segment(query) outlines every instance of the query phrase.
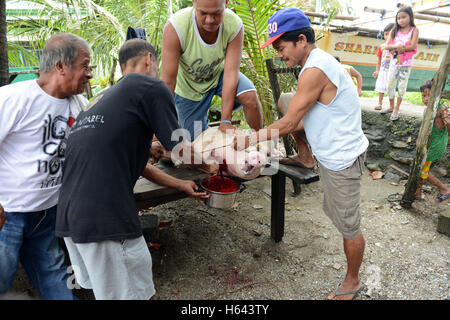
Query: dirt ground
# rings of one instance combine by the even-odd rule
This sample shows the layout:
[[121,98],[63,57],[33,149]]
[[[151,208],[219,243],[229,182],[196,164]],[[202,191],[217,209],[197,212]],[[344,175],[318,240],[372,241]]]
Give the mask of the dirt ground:
[[[192,199],[185,199],[159,206],[148,212],[159,215],[160,219],[173,218],[173,224],[159,233],[160,249],[152,252],[154,280],[157,292],[155,298],[160,300],[181,299],[195,300],[214,299],[244,299],[323,300],[345,276],[346,263],[341,236],[323,212],[322,205],[323,195],[319,181],[303,186],[300,196],[292,197],[292,183],[287,179],[286,200],[285,235],[282,242],[276,243],[270,239],[270,178],[266,177],[247,182],[247,190],[238,195],[236,208],[224,210],[210,208],[200,205]],[[384,179],[374,180],[367,173],[363,176],[361,197],[362,231],[366,241],[365,253],[360,275],[366,289],[355,299],[427,299],[450,299],[450,270],[449,266],[450,238],[436,231],[438,212],[450,209],[450,201],[436,204],[433,199],[437,191],[428,184],[425,201],[414,202],[412,210],[403,210],[396,201],[388,201],[388,196],[403,191],[402,185],[394,185]],[[38,298],[22,269],[18,273],[10,292],[21,297],[29,296]],[[81,294],[79,289],[77,295],[87,300],[93,297],[88,294]]]

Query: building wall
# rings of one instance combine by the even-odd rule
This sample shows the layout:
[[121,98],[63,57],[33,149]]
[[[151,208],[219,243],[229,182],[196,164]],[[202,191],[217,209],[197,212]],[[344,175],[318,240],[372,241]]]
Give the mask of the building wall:
[[[372,75],[376,68],[378,60],[377,53],[379,46],[385,42],[385,40],[368,37],[358,36],[351,33],[337,33],[326,31],[315,31],[318,32],[323,32],[324,37],[317,42],[318,47],[326,51],[332,55],[337,56],[341,59],[341,63],[351,65],[363,75],[363,90],[373,90],[375,86],[375,80]],[[445,54],[447,44],[436,44],[430,43],[430,45],[419,43],[417,53],[414,57],[414,63],[407,89],[409,91],[418,91],[425,80],[432,78],[434,74],[438,69]]]

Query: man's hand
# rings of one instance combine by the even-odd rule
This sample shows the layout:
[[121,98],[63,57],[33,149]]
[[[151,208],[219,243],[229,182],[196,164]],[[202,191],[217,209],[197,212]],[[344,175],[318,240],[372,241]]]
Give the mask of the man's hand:
[[194,181],[188,180],[181,180],[178,190],[182,191],[191,197],[195,197],[196,201],[200,203],[204,203],[205,199],[209,198],[212,195],[205,193],[207,192],[198,192],[198,187],[195,183]]
[[6,216],[4,210],[4,209],[0,203],[0,230],[1,230],[6,221]]
[[236,128],[230,123],[221,122],[219,128],[220,131],[224,133],[234,133],[236,130]]

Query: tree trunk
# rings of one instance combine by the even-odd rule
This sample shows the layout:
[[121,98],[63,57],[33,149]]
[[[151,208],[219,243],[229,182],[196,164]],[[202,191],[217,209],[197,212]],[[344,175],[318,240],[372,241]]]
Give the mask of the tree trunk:
[[109,81],[108,81],[110,85],[110,86],[114,85],[115,81],[115,73],[117,65],[117,59],[113,58],[113,62],[110,74]]
[[433,83],[427,108],[425,112],[422,127],[419,133],[414,163],[406,185],[404,194],[400,203],[402,207],[409,209],[415,199],[415,192],[417,188],[421,172],[427,157],[430,136],[436,114],[440,101],[443,89],[446,83],[450,67],[450,55],[449,53],[450,43],[449,43],[439,69],[432,79]]
[[8,63],[7,36],[6,38],[7,33],[6,12],[6,0],[0,0],[0,86],[7,85],[9,82],[9,68]]

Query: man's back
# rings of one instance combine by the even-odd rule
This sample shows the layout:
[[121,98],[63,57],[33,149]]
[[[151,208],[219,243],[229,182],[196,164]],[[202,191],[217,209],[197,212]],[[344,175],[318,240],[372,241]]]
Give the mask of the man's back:
[[318,102],[307,112],[303,118],[303,122],[308,140],[314,154],[322,164],[323,164],[329,169],[337,171],[345,168],[352,164],[357,157],[367,149],[368,141],[361,128],[361,109],[357,93],[349,74],[344,69],[335,58],[319,48],[312,50],[301,72],[300,77],[304,71],[310,68],[318,68],[324,73],[332,84],[337,88],[336,95],[332,101],[327,105]]
[[[170,135],[178,126],[172,95],[162,81],[141,74],[133,73],[123,78],[101,96],[94,99],[88,109],[77,117],[68,140],[66,163],[58,208],[57,236],[71,236],[75,242],[89,242],[105,240],[116,240],[122,237],[138,237],[141,233],[133,193],[134,184],[144,169],[148,159],[152,139],[154,132],[166,149],[171,150],[175,143],[170,140]],[[76,216],[79,221],[76,223],[70,219]],[[69,230],[68,225],[75,229]],[[85,221],[79,217],[86,217]],[[105,225],[105,220],[110,222]],[[95,194],[96,198],[91,197]]]

